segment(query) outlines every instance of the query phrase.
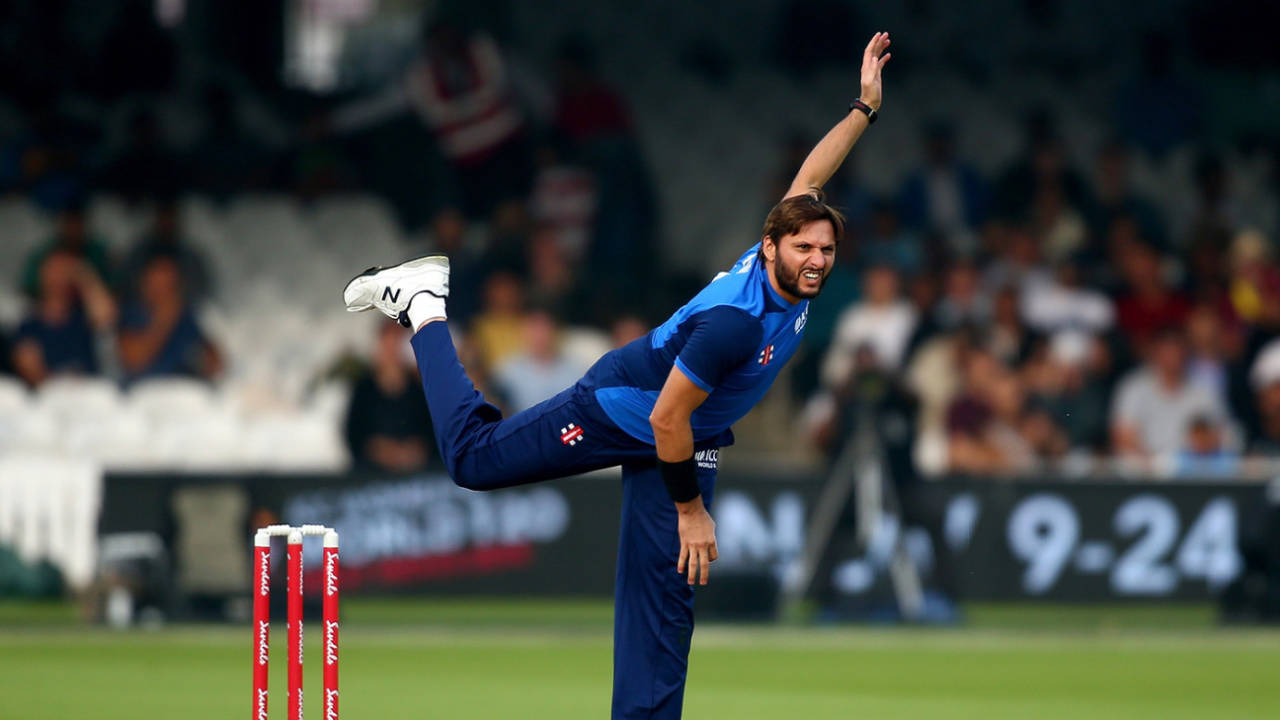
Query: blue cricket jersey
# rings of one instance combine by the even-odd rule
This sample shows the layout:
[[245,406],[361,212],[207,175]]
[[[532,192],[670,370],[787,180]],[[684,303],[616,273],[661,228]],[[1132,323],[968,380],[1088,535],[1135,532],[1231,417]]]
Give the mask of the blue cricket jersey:
[[645,336],[603,356],[583,378],[583,384],[614,423],[633,438],[651,444],[655,442],[648,418],[673,365],[710,396],[691,416],[695,444],[719,438],[718,446],[733,443],[729,428],[760,400],[799,345],[807,318],[808,300],[791,304],[770,285],[765,267],[756,261],[759,243],[741,256],[728,273],[722,273],[661,325]]

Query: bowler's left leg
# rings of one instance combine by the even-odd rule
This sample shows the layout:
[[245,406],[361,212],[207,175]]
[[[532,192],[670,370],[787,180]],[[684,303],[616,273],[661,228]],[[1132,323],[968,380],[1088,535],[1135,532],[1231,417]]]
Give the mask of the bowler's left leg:
[[[676,510],[654,462],[623,464],[623,496],[615,595],[614,676],[612,720],[651,719],[669,720],[680,718],[693,628],[694,589],[687,583],[687,575],[677,572],[679,541]],[[715,480],[717,450],[700,451],[699,483],[705,505],[710,508]]]

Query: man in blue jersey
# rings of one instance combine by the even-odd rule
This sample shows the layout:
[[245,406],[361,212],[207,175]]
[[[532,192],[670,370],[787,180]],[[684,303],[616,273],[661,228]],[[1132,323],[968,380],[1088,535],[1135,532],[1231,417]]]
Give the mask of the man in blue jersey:
[[718,557],[710,508],[720,448],[733,443],[730,427],[757,403],[800,343],[810,300],[818,295],[830,270],[843,228],[843,216],[823,201],[821,189],[877,114],[881,103],[881,71],[888,59],[889,34],[877,32],[864,50],[860,97],[808,155],[786,194],[767,216],[760,241],[663,324],[644,337],[605,355],[572,387],[534,407],[505,419],[475,388],[458,361],[446,324],[449,264],[443,256],[429,256],[388,268],[374,268],[352,280],[343,293],[349,312],[377,309],[414,330],[413,345],[442,458],[457,485],[474,490],[491,490],[622,465],[623,503],[616,578],[613,718],[679,718],[681,711],[693,621],[693,584],[707,584],[709,565]]

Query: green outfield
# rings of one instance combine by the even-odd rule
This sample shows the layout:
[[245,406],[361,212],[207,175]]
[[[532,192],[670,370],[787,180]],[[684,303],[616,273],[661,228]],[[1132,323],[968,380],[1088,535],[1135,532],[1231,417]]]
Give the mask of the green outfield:
[[[742,720],[761,718],[1090,718],[1274,718],[1280,708],[1280,632],[1214,628],[1207,608],[1126,609],[970,607],[968,627],[938,629],[702,625],[695,636],[685,717]],[[598,602],[422,601],[365,601],[349,601],[342,636],[342,707],[345,718],[561,718],[607,718],[610,680],[609,607]],[[76,625],[65,607],[0,606],[0,716],[8,720],[179,718],[194,720],[246,717],[250,711],[248,628],[190,626],[121,633]],[[318,635],[309,635],[308,708],[319,719]],[[283,661],[274,657],[272,716],[284,717]],[[272,640],[282,650],[283,633],[277,628]]]

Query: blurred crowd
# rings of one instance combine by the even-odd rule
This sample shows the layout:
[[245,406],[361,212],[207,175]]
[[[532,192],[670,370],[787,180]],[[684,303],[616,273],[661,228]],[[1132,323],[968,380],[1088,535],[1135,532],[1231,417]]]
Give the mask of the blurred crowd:
[[832,187],[832,197],[851,211],[850,233],[826,292],[848,303],[815,303],[808,331],[817,383],[807,416],[817,439],[838,446],[845,405],[888,399],[914,423],[910,451],[917,467],[930,471],[972,474],[1135,472],[1164,476],[1225,477],[1240,475],[1251,459],[1275,459],[1280,421],[1280,269],[1271,240],[1239,200],[1228,169],[1220,157],[1205,151],[1194,164],[1196,195],[1185,222],[1173,224],[1130,181],[1134,145],[1118,135],[1098,147],[1091,167],[1073,167],[1049,115],[1033,112],[1026,121],[1025,151],[1005,172],[985,178],[956,154],[951,129],[942,122],[923,129],[926,162],[909,175],[895,196],[873,196],[848,177]]
[[[1195,141],[1194,105],[1184,114],[1152,111],[1180,83],[1167,72],[1168,46],[1154,42],[1143,77],[1117,109],[1116,134],[1093,149],[1091,163],[1076,166],[1051,111],[1028,113],[1021,155],[1000,173],[983,173],[958,151],[954,126],[942,117],[919,129],[922,161],[892,193],[869,189],[854,157],[827,188],[828,199],[848,213],[848,235],[838,250],[838,263],[809,316],[805,351],[795,362],[788,391],[815,443],[834,454],[868,411],[896,419],[876,428],[914,472],[991,475],[1120,470],[1170,476],[1237,476],[1258,459],[1280,458],[1280,263],[1269,228],[1241,197],[1224,156],[1204,149],[1194,164],[1195,201],[1171,218],[1131,182],[1135,153],[1161,154]],[[272,142],[230,87],[213,82],[200,96],[200,122],[182,150],[169,145],[157,114],[141,103],[114,134],[39,91],[20,98],[24,121],[0,141],[0,192],[26,198],[56,217],[54,234],[6,277],[25,292],[30,306],[18,325],[0,328],[0,369],[34,387],[59,374],[102,375],[128,385],[148,378],[179,375],[217,381],[230,361],[198,319],[197,307],[218,295],[210,264],[184,237],[178,196],[190,192],[223,199],[242,192],[288,192],[303,200],[350,191],[376,191],[394,204],[414,252],[439,250],[452,258],[450,316],[472,376],[505,410],[522,410],[568,385],[586,368],[591,352],[567,350],[567,327],[595,327],[603,350],[641,336],[700,285],[673,275],[662,259],[656,191],[627,103],[597,69],[592,45],[569,35],[534,73],[486,33],[438,16],[422,25],[417,55],[386,87],[362,97],[285,102],[283,141]],[[388,326],[355,372],[346,432],[357,463],[409,472],[430,465],[434,446],[415,371],[396,327]],[[100,192],[152,209],[150,228],[114,255],[86,220],[86,199]],[[798,132],[779,147],[779,172],[765,190],[773,203],[816,138]],[[162,93],[166,78],[142,71],[127,77],[153,87],[117,88],[132,93]]]
[[[596,74],[593,48],[578,36],[563,38],[539,78],[523,81],[489,34],[464,28],[446,15],[423,23],[419,53],[401,75],[370,96],[305,104],[287,143],[275,145],[243,121],[245,102],[217,83],[202,95],[199,137],[182,149],[166,142],[159,116],[145,102],[129,112],[122,139],[113,140],[108,123],[90,123],[48,95],[26,98],[26,118],[0,145],[0,192],[22,196],[55,217],[54,230],[11,275],[29,302],[27,312],[14,327],[0,327],[0,373],[12,373],[33,389],[58,374],[115,378],[125,388],[149,378],[181,376],[217,382],[227,364],[215,340],[198,321],[200,303],[218,299],[210,262],[184,237],[179,199],[186,192],[224,200],[243,192],[287,192],[301,199],[383,189],[407,231],[405,253],[444,252],[451,256],[453,277],[450,316],[460,330],[472,375],[503,408],[520,411],[572,383],[610,335],[625,343],[648,330],[648,315],[668,304],[657,274],[655,194],[624,101]],[[384,329],[367,361],[337,358],[333,373],[354,381],[346,432],[355,463],[397,472],[429,467],[434,442],[417,377],[395,325]],[[90,227],[85,206],[94,193],[110,194],[153,214],[149,230],[114,252]],[[558,337],[565,323],[597,327],[599,341],[573,359],[559,348]],[[354,169],[373,154],[372,168],[366,178]]]

